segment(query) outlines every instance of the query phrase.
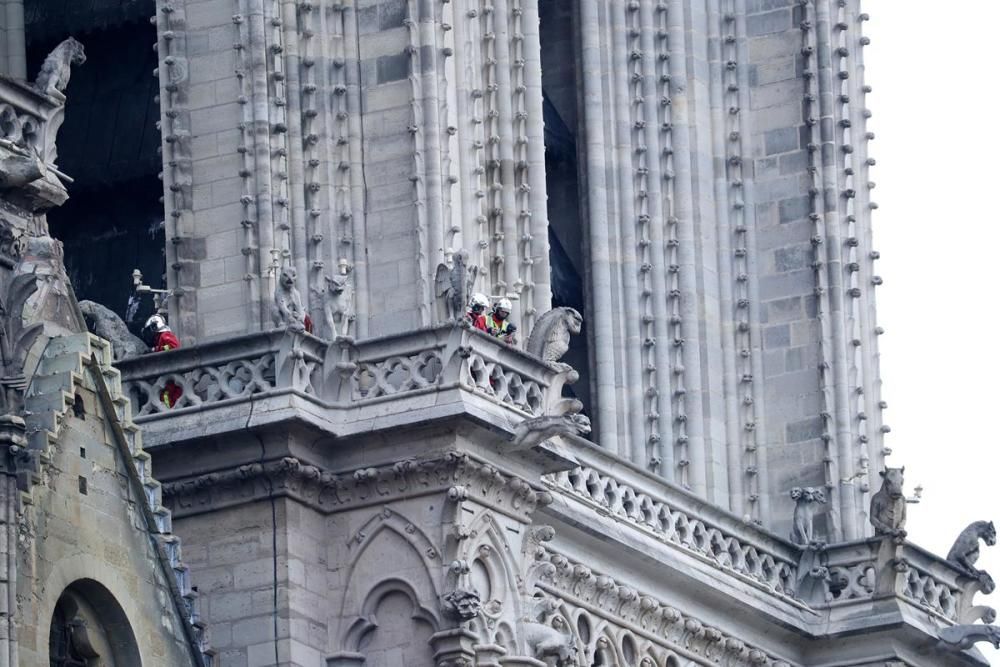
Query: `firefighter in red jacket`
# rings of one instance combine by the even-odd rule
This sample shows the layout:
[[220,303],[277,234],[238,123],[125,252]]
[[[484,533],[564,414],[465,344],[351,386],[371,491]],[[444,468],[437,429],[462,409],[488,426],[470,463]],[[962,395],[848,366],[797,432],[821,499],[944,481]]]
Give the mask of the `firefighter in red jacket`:
[[486,316],[485,312],[489,305],[489,302],[486,296],[480,293],[476,293],[472,297],[469,309],[466,314],[471,322],[473,327],[485,332],[487,331],[486,320]]
[[[166,323],[165,319],[160,314],[154,314],[146,322],[142,332],[144,341],[151,346],[151,352],[162,352],[180,348],[179,340]],[[174,406],[183,394],[183,389],[171,380],[168,380],[160,394],[160,398],[163,404],[169,408]]]

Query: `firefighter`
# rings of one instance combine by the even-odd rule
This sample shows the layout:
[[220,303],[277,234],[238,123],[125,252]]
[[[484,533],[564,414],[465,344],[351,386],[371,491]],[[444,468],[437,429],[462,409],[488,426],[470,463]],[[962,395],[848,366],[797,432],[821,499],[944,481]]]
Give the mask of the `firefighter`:
[[[143,339],[151,348],[152,352],[162,352],[180,348],[179,340],[166,323],[165,319],[160,314],[154,314],[146,322],[142,332]],[[183,389],[171,380],[169,379],[160,393],[160,400],[168,408],[173,407],[183,394]]]
[[480,293],[476,293],[472,297],[469,308],[466,313],[474,328],[487,332],[486,317],[485,311],[489,305],[487,297]]
[[495,302],[492,312],[486,316],[485,321],[487,332],[510,345],[516,344],[515,334],[517,329],[516,325],[509,321],[509,317],[512,310],[512,304],[510,300],[506,298],[501,298]]

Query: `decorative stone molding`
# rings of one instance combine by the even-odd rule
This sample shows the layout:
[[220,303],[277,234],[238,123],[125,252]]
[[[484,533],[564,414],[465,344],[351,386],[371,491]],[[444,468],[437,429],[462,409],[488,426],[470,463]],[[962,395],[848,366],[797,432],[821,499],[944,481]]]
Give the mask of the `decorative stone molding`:
[[565,605],[564,610],[576,610],[588,619],[589,627],[597,627],[602,619],[637,638],[654,643],[661,650],[666,650],[684,657],[698,665],[726,664],[732,667],[790,667],[794,664],[690,616],[652,596],[647,595],[604,574],[597,573],[587,566],[544,547],[544,553],[537,554],[536,567],[543,567],[549,574],[539,582],[539,587]]
[[388,502],[415,495],[442,493],[452,502],[474,501],[519,518],[527,518],[538,507],[551,503],[552,497],[548,491],[534,488],[522,479],[502,473],[493,466],[465,454],[452,452],[440,457],[427,459],[409,459],[378,467],[370,467],[333,473],[291,457],[275,461],[243,465],[235,469],[164,484],[162,495],[180,516],[274,496],[290,496],[320,511],[330,512]]

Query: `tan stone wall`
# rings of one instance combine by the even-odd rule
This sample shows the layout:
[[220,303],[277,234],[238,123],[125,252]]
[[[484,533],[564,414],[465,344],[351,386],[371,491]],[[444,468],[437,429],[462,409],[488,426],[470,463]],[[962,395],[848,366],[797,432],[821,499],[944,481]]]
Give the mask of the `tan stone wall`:
[[55,604],[67,586],[81,579],[91,579],[107,589],[128,616],[144,667],[174,667],[192,664],[192,658],[164,571],[160,566],[138,502],[127,479],[125,469],[100,410],[95,392],[81,388],[85,417],[67,416],[53,450],[53,461],[45,468],[43,483],[33,488],[28,516],[33,536],[29,548],[23,548],[19,558],[18,584],[20,659],[21,667],[48,667],[49,628]]

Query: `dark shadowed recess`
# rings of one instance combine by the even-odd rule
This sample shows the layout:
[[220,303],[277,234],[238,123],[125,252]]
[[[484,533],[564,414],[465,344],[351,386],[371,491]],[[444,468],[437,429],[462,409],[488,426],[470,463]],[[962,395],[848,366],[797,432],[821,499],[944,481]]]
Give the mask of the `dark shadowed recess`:
[[157,65],[155,27],[148,21],[155,11],[154,0],[25,0],[29,78],[34,76],[47,54],[66,37],[73,36],[84,44],[88,61],[73,71],[67,94],[66,118],[59,136],[59,168],[74,179],[67,204],[49,213],[50,230],[65,243],[67,267],[79,298],[98,301],[124,316],[133,267],[142,270],[147,283],[162,286],[164,270],[164,246],[162,186],[158,176],[160,169],[157,92],[158,84],[153,72]]
[[554,306],[568,306],[577,309],[584,317],[584,328],[581,335],[572,338],[570,349],[563,359],[580,372],[580,380],[571,387],[571,392],[583,402],[585,412],[589,411],[590,401],[589,350],[587,324],[589,318],[584,283],[586,240],[585,210],[581,204],[579,153],[577,149],[578,108],[577,59],[566,55],[577,53],[573,3],[556,0],[542,0],[539,5],[543,86],[543,110],[548,207],[551,277]]

